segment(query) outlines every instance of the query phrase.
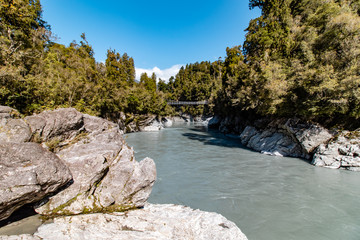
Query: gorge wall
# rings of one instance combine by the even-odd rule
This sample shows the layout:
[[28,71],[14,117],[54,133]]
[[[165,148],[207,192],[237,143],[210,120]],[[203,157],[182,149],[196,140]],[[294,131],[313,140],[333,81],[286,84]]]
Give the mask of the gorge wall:
[[360,130],[351,131],[329,130],[316,123],[302,121],[296,118],[282,119],[277,119],[263,118],[250,120],[245,117],[236,116],[238,117],[214,117],[209,123],[209,128],[216,128],[226,134],[231,134],[237,136],[243,145],[254,150],[268,155],[296,157],[308,159],[313,165],[335,169],[343,169],[355,171],[360,171]]

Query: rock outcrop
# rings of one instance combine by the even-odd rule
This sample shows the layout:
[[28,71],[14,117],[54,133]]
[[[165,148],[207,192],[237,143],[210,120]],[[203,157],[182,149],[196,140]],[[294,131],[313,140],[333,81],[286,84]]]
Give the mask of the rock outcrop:
[[147,132],[154,131],[158,131],[164,128],[164,126],[162,122],[158,119],[156,115],[132,115],[130,114],[126,115],[122,112],[118,121],[118,124],[123,131],[123,132],[128,133],[144,131]]
[[[143,206],[148,198],[156,178],[156,170],[154,161],[148,158],[140,162],[135,161],[133,151],[125,142],[122,136],[123,132],[119,129],[118,125],[100,118],[81,113],[72,108],[59,109],[52,111],[47,111],[21,119],[17,118],[19,114],[14,109],[7,107],[0,107],[0,142],[2,147],[0,153],[0,203],[1,219],[8,217],[14,210],[25,204],[41,201],[36,211],[44,215],[62,215],[108,211],[124,210]],[[65,189],[55,195],[43,198],[49,194],[56,191],[72,179],[72,184]],[[30,140],[34,143],[23,143]]]
[[247,126],[241,134],[240,137],[242,144],[254,150],[265,154],[277,156],[307,157],[302,151],[301,146],[290,137],[283,133],[277,131],[273,129],[265,130],[261,130],[263,131],[257,130],[255,127]]
[[248,126],[241,132],[240,137],[242,144],[250,148],[263,153],[266,154],[278,156],[289,156],[310,159],[315,149],[321,144],[328,141],[334,136],[331,132],[317,124],[305,122],[305,124],[298,119],[281,119],[268,122],[263,120],[258,120],[254,125],[256,126]]
[[[68,215],[93,212],[114,211],[120,211],[143,206],[148,198],[156,178],[155,162],[148,158],[139,163],[134,158],[133,150],[127,146],[117,125],[103,119],[80,113],[73,109],[62,109],[44,113],[45,117],[41,114],[25,119],[30,122],[41,122],[37,125],[31,124],[34,134],[39,134],[40,138],[52,142],[54,138],[59,141],[56,145],[50,144],[52,149],[69,168],[73,175],[73,184],[56,195],[43,201],[36,211],[43,215]],[[57,118],[58,114],[72,117],[61,117]]]
[[360,131],[348,132],[350,131],[344,131],[327,143],[321,144],[315,152],[312,162],[315,166],[325,167],[335,169],[345,169],[355,171],[360,171]]
[[355,171],[360,171],[360,130],[351,132],[347,131],[339,132],[326,129],[318,124],[309,122],[303,122],[296,118],[286,119],[258,119],[251,122],[247,119],[241,120],[241,117],[229,118],[229,117],[222,119],[218,117],[214,117],[209,123],[209,127],[217,127],[224,133],[230,133],[237,134],[240,138],[242,144],[252,149],[268,155],[298,157],[310,160],[313,165],[335,169],[343,169]]
[[318,124],[311,123],[307,122],[301,122],[299,119],[293,118],[287,120],[286,123],[281,126],[292,138],[300,144],[305,154],[309,155],[313,153],[314,151],[319,145],[328,141],[335,135],[331,132]]
[[194,210],[187,207],[172,205],[156,205],[148,204],[142,209],[121,213],[81,215],[59,218],[55,218],[53,223],[42,225],[34,235],[24,235],[14,238],[0,237],[1,240],[20,239],[44,239],[53,240],[61,239],[65,240],[96,239],[135,239],[139,240],[143,239],[147,239],[165,240],[174,239],[223,240],[229,239],[246,240],[246,237],[234,223],[229,221],[219,214]]
[[48,194],[56,191],[72,180],[72,176],[66,165],[54,154],[46,150],[36,143],[0,143],[0,220],[7,218],[17,209],[26,204],[33,203],[42,199]]

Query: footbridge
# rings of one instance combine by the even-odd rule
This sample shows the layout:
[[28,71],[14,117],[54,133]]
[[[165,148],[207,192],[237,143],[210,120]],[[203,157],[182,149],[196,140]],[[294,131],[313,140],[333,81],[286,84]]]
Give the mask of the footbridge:
[[208,103],[208,101],[207,100],[199,101],[178,101],[168,100],[167,103],[169,105],[177,106],[180,105],[207,105]]

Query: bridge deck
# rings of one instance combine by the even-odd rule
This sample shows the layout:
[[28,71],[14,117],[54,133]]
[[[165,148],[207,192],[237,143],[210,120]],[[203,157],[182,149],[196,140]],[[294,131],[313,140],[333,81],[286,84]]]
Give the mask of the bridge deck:
[[166,102],[170,105],[207,105],[208,103],[208,101],[206,100],[202,101],[168,101]]

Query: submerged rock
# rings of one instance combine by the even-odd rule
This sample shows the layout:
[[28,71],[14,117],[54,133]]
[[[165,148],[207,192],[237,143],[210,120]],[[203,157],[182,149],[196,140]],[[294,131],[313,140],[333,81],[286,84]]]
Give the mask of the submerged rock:
[[201,211],[182,206],[174,205],[156,205],[148,204],[142,209],[119,213],[82,215],[67,217],[55,218],[53,223],[42,225],[33,236],[27,235],[17,236],[17,238],[5,237],[0,239],[4,240],[17,239],[44,239],[53,240],[61,239],[65,240],[96,239],[138,239],[136,240],[146,239],[162,240],[176,239],[219,240],[228,240],[232,239],[241,240],[247,240],[246,237],[236,225],[219,214]]
[[315,153],[312,162],[313,165],[317,166],[330,168],[335,169],[345,169],[355,171],[360,171],[360,131],[348,132],[350,131],[344,131],[328,143],[326,144],[321,144]]
[[66,165],[54,154],[44,149],[39,145],[35,143],[0,143],[0,220],[7,218],[17,209],[26,204],[30,203],[34,203],[42,199],[48,194],[56,191],[67,183],[72,179],[72,175]]

